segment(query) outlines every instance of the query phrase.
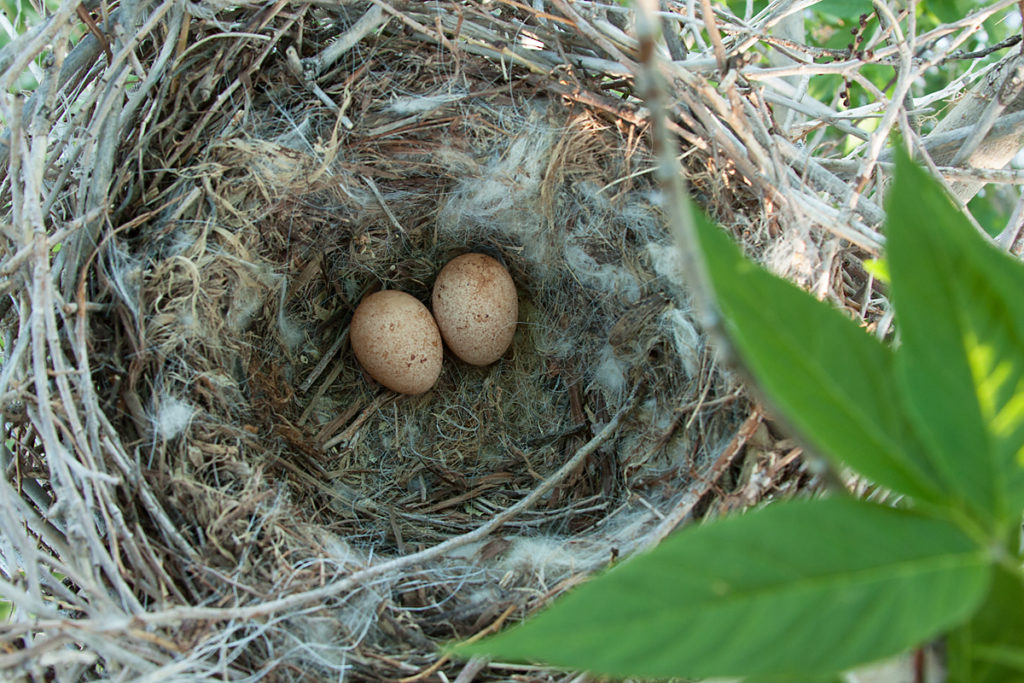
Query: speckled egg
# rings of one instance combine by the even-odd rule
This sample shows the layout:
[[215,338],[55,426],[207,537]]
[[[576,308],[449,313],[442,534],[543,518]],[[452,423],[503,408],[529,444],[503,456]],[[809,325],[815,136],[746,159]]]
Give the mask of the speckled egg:
[[468,253],[457,257],[444,266],[435,281],[431,300],[434,316],[445,342],[453,353],[467,363],[478,366],[490,365],[503,355],[513,341],[518,315],[518,301],[515,285],[509,273],[499,261],[487,255],[479,253]]
[[442,340],[436,323],[425,305],[409,294],[393,290],[385,290],[371,294],[364,298],[355,311],[350,326],[350,341],[354,354],[361,365],[372,378],[389,389],[405,394],[420,394],[429,390],[439,377],[442,368],[443,352]]

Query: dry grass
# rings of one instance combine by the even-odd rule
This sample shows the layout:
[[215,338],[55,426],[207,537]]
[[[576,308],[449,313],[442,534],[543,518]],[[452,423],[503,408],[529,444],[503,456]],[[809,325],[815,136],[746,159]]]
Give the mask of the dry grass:
[[[0,593],[16,605],[11,621],[0,629],[0,672],[66,680],[93,676],[129,679],[570,680],[555,671],[439,659],[437,643],[472,636],[527,613],[612,560],[656,542],[681,523],[819,485],[793,444],[775,431],[699,331],[675,246],[668,235],[648,140],[649,113],[636,89],[639,45],[625,8],[594,2],[374,2],[228,5],[166,2],[93,8],[101,32],[70,46],[74,2],[0,53],[6,92],[37,54],[48,74],[34,95],[0,97],[10,161],[3,180],[2,306],[3,356],[0,379],[6,441],[0,490]],[[907,126],[908,85],[926,64],[908,57],[892,33],[904,17],[864,38],[873,54],[833,53],[774,35],[774,26],[801,3],[785,2],[747,21],[718,8],[714,19],[667,1],[663,18],[672,35],[659,66],[672,105],[670,126],[692,195],[763,261],[886,333],[888,303],[861,263],[878,251],[887,130]],[[490,369],[471,368],[448,356],[438,386],[422,397],[393,396],[364,377],[346,344],[347,322],[360,298],[376,288],[399,288],[425,301],[434,277],[448,257],[480,247],[505,259],[520,291],[521,324],[510,353]],[[865,60],[895,65],[900,77],[894,94],[855,114],[804,96],[808,79],[831,72],[860,83]],[[974,24],[969,19],[915,39],[934,61]],[[847,132],[869,143],[842,159],[823,130]],[[881,116],[879,133],[865,134],[854,123]]]

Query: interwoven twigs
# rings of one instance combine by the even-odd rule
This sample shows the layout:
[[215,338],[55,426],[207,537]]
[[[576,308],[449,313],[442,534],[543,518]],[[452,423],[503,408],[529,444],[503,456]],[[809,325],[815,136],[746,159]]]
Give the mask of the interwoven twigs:
[[[507,675],[501,664],[438,662],[433,643],[497,623],[556,592],[543,576],[517,576],[493,615],[462,601],[461,588],[490,590],[501,581],[486,564],[520,537],[558,528],[562,545],[590,545],[554,585],[564,588],[617,553],[653,543],[705,504],[761,419],[702,351],[694,378],[656,360],[684,330],[636,323],[611,303],[617,294],[567,276],[551,288],[594,293],[585,329],[640,330],[567,359],[548,348],[542,386],[565,395],[566,419],[480,445],[510,455],[497,472],[461,471],[429,449],[402,452],[421,468],[390,497],[353,485],[386,466],[354,457],[361,440],[408,437],[406,404],[371,392],[325,409],[343,383],[360,384],[345,355],[345,317],[369,283],[428,287],[443,213],[462,179],[494,180],[483,229],[515,188],[539,182],[536,204],[516,208],[544,229],[489,238],[513,263],[522,282],[543,283],[517,258],[533,249],[579,259],[604,277],[615,264],[649,275],[628,308],[659,315],[669,299],[648,267],[664,254],[639,241],[623,253],[625,227],[587,242],[570,230],[561,204],[589,197],[588,212],[650,187],[649,110],[637,83],[644,49],[628,6],[588,0],[235,4],[159,0],[110,6],[69,1],[0,50],[4,217],[0,223],[0,405],[6,437],[0,449],[0,594],[16,611],[0,629],[0,671],[74,678],[86,675],[132,679],[301,677],[302,665],[331,676],[414,676],[436,670],[465,681]],[[1022,173],[977,155],[1017,144],[1023,124],[1016,56],[964,55],[965,44],[984,22],[1016,7],[1016,0],[992,2],[944,26],[922,32],[900,3],[876,1],[870,27],[852,50],[821,48],[798,31],[811,0],[780,0],[753,17],[736,16],[720,3],[663,1],[655,17],[672,39],[655,43],[672,144],[699,205],[740,235],[749,251],[887,333],[891,318],[884,298],[859,262],[882,248],[883,196],[894,130],[965,203],[985,183],[1021,185]],[[436,409],[427,431],[484,434],[478,423],[500,415],[484,393],[464,392]],[[675,437],[700,461],[691,471],[657,470],[634,491],[614,489]],[[634,359],[618,402],[599,397],[592,369],[619,353]],[[490,139],[495,159],[524,155],[546,134],[556,139],[534,177],[478,153]],[[986,60],[928,92],[917,86],[932,67],[968,58]],[[850,109],[839,91],[813,97],[815,79],[836,77],[862,88],[868,101]],[[630,505],[646,510],[626,542],[603,526]],[[14,94],[18,81],[35,59],[44,78],[32,94]],[[1022,201],[997,243],[1019,250]],[[88,7],[94,25],[72,46],[73,19]],[[879,88],[865,73],[870,65],[892,68],[891,87]],[[661,402],[678,414],[658,427],[647,412]],[[776,475],[803,476],[790,448]],[[932,130],[928,119],[957,99],[963,101]],[[302,310],[310,316],[296,337],[289,321]],[[379,540],[353,551],[344,537]],[[635,435],[636,454],[614,452]],[[442,480],[429,498],[424,473]]]

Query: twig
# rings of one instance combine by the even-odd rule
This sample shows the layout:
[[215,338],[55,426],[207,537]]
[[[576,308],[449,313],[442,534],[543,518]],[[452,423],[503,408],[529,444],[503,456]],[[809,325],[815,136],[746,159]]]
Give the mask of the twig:
[[346,324],[342,333],[337,336],[331,346],[323,355],[314,368],[299,387],[301,393],[307,393],[309,390],[326,368],[347,340],[349,327]]
[[988,136],[997,120],[1008,106],[1013,103],[1024,88],[1024,63],[1018,63],[1007,73],[994,98],[990,101],[968,137],[964,141],[950,162],[950,166],[959,166],[972,156],[984,139]]
[[664,38],[669,52],[670,58],[674,61],[682,61],[687,58],[688,52],[686,45],[679,37],[675,23],[663,14],[670,14],[667,0],[661,0],[660,5],[662,11],[661,20],[661,32]]
[[353,122],[346,116],[342,115],[340,108],[323,90],[316,82],[313,78],[306,74],[300,61],[296,50],[294,46],[289,46],[286,50],[286,62],[291,73],[331,111],[338,115],[343,125],[350,129],[354,126]]
[[763,418],[759,409],[755,408],[742,424],[716,460],[702,472],[699,478],[702,484],[701,488],[688,490],[669,513],[663,517],[656,530],[647,536],[641,544],[640,549],[652,547],[661,542],[687,518],[697,504],[717,481],[739,453],[761,423]]
[[397,218],[391,210],[377,186],[375,182],[369,176],[360,176],[370,189],[392,224],[402,235],[406,234],[406,231],[400,223]]
[[[514,603],[504,610],[495,621],[466,640],[467,644],[475,642],[486,636],[497,632],[508,618],[519,608]],[[436,672],[450,659],[450,655],[444,655],[433,664],[422,672],[410,677],[399,679],[399,683],[415,683],[424,679]],[[485,666],[487,660],[483,660]],[[460,674],[459,679],[463,678]]]
[[[396,398],[396,394],[392,392],[384,390],[379,393],[367,407],[363,409],[353,423],[340,434],[329,439],[323,444],[322,449],[326,451],[340,444],[347,444],[353,437],[355,433],[359,428],[371,415],[382,407],[387,402]],[[321,431],[327,433],[333,424],[331,423]]]
[[967,52],[957,51],[946,57],[944,61],[981,59],[1001,50],[1018,45],[1022,39],[1022,35],[1016,34],[992,46],[979,50]]
[[846,204],[847,209],[853,210],[873,173],[874,168],[894,126],[899,118],[905,98],[916,76],[913,70],[912,46],[908,45],[905,37],[899,27],[898,21],[887,6],[879,0],[872,0],[880,20],[884,19],[887,28],[895,33],[894,41],[899,51],[900,60],[897,72],[897,84],[889,105],[869,143],[867,153],[849,199]]
[[1016,204],[1013,212],[1005,227],[996,238],[996,243],[1005,250],[1010,250],[1013,246],[1024,228],[1024,194],[1021,195]]
[[90,31],[97,39],[100,43],[109,63],[113,62],[113,57],[109,42],[103,32],[92,17],[88,9],[83,5],[79,5],[76,11],[78,16],[86,25]]
[[[304,60],[302,65],[310,70],[313,78],[319,77],[362,39],[385,24],[387,20],[380,6],[374,5],[364,14],[344,33],[339,36],[315,57]],[[306,69],[300,69],[301,74]]]
[[676,156],[676,146],[669,134],[666,124],[668,117],[663,101],[663,88],[658,67],[655,40],[658,31],[654,13],[658,10],[656,0],[639,0],[637,4],[637,32],[640,43],[640,71],[638,78],[642,84],[641,88],[651,114],[653,144],[657,159],[656,176],[664,191],[666,212],[669,224],[677,243],[681,260],[681,270],[686,278],[704,329],[725,338],[714,300],[705,262],[700,256],[700,250],[692,208],[686,200],[685,182]]
[[[702,16],[705,23],[707,32],[710,38],[717,63],[719,73],[724,76],[728,68],[727,57],[710,0],[700,0]],[[653,9],[648,15],[648,21],[651,21],[655,18]]]
[[474,656],[468,661],[455,679],[454,683],[472,683],[476,676],[488,666],[488,659],[480,656]]

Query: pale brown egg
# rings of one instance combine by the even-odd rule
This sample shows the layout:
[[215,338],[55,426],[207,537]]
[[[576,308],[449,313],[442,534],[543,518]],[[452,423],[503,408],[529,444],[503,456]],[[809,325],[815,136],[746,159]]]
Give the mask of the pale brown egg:
[[424,393],[432,387],[440,375],[443,357],[443,346],[438,328],[427,307],[413,296],[396,290],[385,290],[368,295],[357,307],[350,325],[350,343],[359,363],[373,379],[396,392],[414,395]]
[[513,341],[518,315],[518,301],[515,285],[509,273],[501,263],[488,255],[477,253],[467,253],[449,261],[437,276],[432,293],[432,307],[434,316],[445,342],[454,354],[467,363],[479,366],[491,364],[503,355]]

